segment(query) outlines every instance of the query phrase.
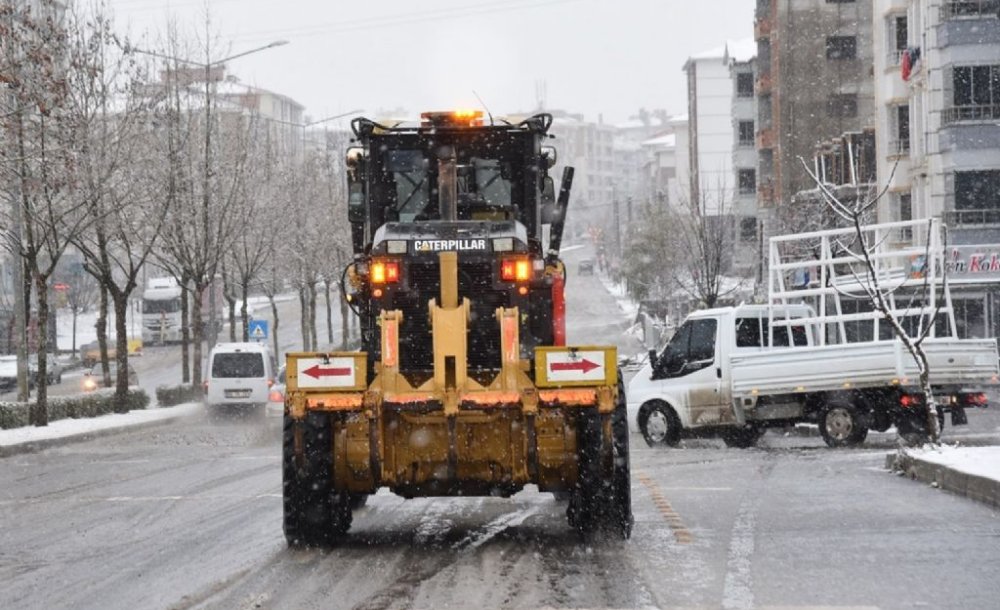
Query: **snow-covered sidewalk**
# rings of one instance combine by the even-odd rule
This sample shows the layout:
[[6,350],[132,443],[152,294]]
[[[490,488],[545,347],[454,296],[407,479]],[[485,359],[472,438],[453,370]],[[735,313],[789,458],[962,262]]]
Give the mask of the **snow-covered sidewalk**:
[[944,445],[938,447],[912,448],[888,456],[887,466],[898,473],[986,504],[995,508],[1000,508],[1000,447],[995,446],[979,447],[964,447]]
[[45,427],[28,426],[6,430],[0,430],[0,456],[4,456],[41,449],[46,447],[108,434],[143,426],[163,423],[200,412],[203,408],[202,403],[187,403],[173,407],[136,410],[123,414],[109,414],[93,418],[56,420]]

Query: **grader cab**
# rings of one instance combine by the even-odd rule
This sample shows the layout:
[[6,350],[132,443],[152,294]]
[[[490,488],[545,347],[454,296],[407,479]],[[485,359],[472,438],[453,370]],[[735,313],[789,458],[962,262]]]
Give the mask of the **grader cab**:
[[566,168],[558,198],[548,172],[556,162],[556,150],[543,145],[553,118],[546,114],[484,126],[481,112],[425,113],[419,125],[383,125],[360,117],[352,123],[357,145],[347,151],[349,204],[354,260],[343,274],[344,297],[360,320],[362,343],[360,352],[288,353],[284,437],[284,532],[290,545],[330,544],[347,533],[355,510],[382,486],[406,498],[429,496],[510,496],[529,484],[568,500],[569,525],[583,533],[606,529],[628,538],[632,524],[625,396],[612,346],[565,346],[564,266],[558,256],[573,172]]

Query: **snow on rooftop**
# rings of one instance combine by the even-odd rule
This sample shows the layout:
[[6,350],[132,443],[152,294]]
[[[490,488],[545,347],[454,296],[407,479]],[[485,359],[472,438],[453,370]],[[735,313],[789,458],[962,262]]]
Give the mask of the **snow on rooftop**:
[[732,61],[742,63],[749,61],[755,57],[757,52],[757,42],[752,38],[745,38],[743,39],[727,41],[726,49],[728,58]]
[[676,146],[676,135],[672,133],[657,136],[643,141],[641,146],[648,147],[672,147]]

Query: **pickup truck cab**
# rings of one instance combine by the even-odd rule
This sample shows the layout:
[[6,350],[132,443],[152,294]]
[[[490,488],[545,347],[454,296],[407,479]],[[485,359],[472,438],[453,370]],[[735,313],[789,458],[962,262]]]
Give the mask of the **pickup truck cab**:
[[[660,353],[652,352],[646,365],[633,377],[627,392],[629,414],[649,445],[675,445],[685,436],[720,436],[729,446],[752,447],[767,428],[809,421],[817,424],[828,446],[854,445],[863,441],[869,429],[885,430],[894,424],[902,435],[919,435],[924,429],[922,396],[915,387],[918,374],[913,360],[899,341],[890,340],[820,345],[814,311],[806,305],[748,305],[698,311],[691,314]],[[949,338],[927,339],[924,345],[930,362],[931,380],[940,408],[939,417],[950,411],[953,424],[965,423],[964,407],[980,404],[984,393],[968,388],[997,382],[996,339],[964,340]]]

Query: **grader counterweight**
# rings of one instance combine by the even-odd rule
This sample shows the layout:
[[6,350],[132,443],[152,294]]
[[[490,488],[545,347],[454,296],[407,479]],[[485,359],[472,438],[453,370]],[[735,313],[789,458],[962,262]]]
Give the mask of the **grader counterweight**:
[[403,497],[512,495],[528,484],[569,499],[567,514],[571,526],[583,533],[605,528],[628,538],[632,525],[625,399],[613,346],[565,346],[563,281],[565,269],[558,256],[573,172],[566,169],[558,199],[548,170],[555,164],[556,150],[543,145],[553,118],[546,114],[484,126],[480,112],[426,113],[420,125],[383,125],[360,117],[352,123],[357,145],[347,150],[349,209],[355,261],[344,271],[345,297],[360,320],[362,343],[360,352],[288,353],[284,432],[284,531],[289,544],[329,544],[348,532],[353,511],[382,486]]

